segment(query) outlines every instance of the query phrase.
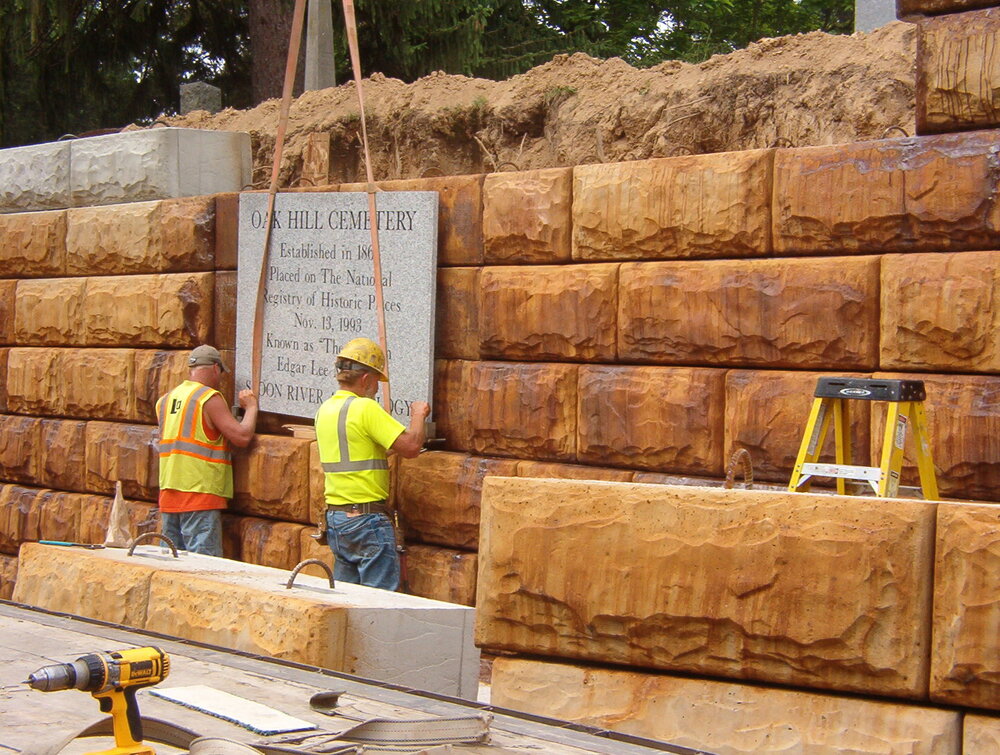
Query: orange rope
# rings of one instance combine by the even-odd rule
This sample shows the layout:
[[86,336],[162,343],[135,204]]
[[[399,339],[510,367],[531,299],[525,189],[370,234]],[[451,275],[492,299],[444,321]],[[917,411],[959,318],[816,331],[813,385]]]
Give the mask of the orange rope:
[[[373,272],[378,322],[378,340],[388,362],[388,352],[383,299],[383,289],[375,197],[376,187],[374,181],[367,131],[355,11],[353,0],[343,0],[345,23],[354,77],[359,103],[363,148],[365,161],[373,259]],[[382,393],[383,403],[386,410],[391,412],[390,383],[386,383]]]

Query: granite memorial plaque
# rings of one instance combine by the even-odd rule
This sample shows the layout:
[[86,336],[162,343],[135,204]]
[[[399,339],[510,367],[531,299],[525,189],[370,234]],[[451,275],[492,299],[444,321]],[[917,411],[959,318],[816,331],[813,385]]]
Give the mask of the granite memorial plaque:
[[[260,410],[312,419],[319,405],[336,390],[334,357],[349,340],[363,336],[378,341],[378,333],[368,199],[365,193],[312,192],[277,194],[273,216],[263,320]],[[438,198],[437,192],[378,192],[376,199],[390,383],[391,413],[405,425],[409,420],[409,407],[414,400],[430,401],[432,394]],[[236,386],[247,387],[251,378],[253,320],[266,226],[267,194],[245,193],[240,195],[237,318]]]

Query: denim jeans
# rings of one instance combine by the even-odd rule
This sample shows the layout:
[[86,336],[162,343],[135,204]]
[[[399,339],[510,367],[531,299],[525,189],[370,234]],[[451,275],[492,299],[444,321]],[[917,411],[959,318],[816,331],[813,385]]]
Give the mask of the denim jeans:
[[394,591],[398,589],[400,580],[400,567],[393,526],[385,514],[364,514],[352,517],[332,506],[328,506],[326,514],[328,542],[335,557],[334,580]]
[[222,542],[221,509],[174,513],[161,512],[161,532],[173,541],[179,550],[214,556],[222,556]]

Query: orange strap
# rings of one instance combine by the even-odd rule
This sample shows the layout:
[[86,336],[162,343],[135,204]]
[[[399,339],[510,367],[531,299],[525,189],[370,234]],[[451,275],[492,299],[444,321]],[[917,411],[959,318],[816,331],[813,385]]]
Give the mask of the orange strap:
[[255,393],[259,394],[262,353],[262,336],[266,272],[268,268],[273,214],[282,154],[298,60],[305,14],[306,0],[296,0],[294,9],[278,124],[276,135],[271,177],[268,192],[268,203],[265,218],[266,225],[263,254],[260,270],[254,316],[252,343],[252,366],[251,389]]
[[[355,83],[359,101],[362,137],[366,171],[373,259],[373,272],[378,323],[378,335],[379,343],[388,360],[388,352],[383,299],[383,290],[376,208],[375,186],[367,132],[359,50],[354,5],[353,0],[343,0],[345,23]],[[382,393],[383,405],[387,411],[391,411],[390,383],[386,382]]]

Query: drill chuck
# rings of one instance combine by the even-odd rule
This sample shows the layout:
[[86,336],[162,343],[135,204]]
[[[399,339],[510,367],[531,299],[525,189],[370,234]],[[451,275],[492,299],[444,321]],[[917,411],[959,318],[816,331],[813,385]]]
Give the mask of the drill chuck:
[[95,665],[93,656],[83,656],[75,661],[68,663],[62,663],[45,666],[30,675],[26,682],[31,688],[46,692],[73,689],[88,691],[100,686],[104,671],[104,666],[98,661]]

